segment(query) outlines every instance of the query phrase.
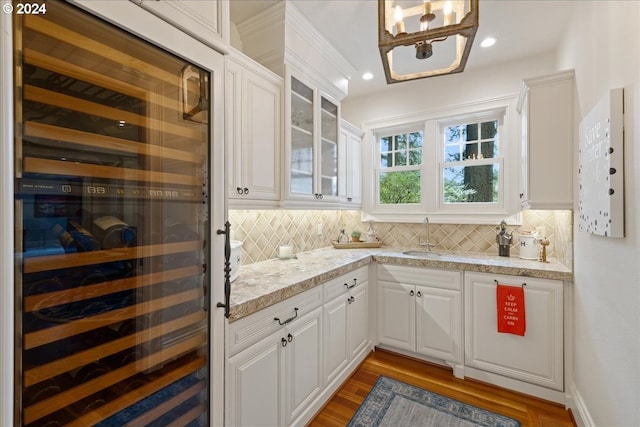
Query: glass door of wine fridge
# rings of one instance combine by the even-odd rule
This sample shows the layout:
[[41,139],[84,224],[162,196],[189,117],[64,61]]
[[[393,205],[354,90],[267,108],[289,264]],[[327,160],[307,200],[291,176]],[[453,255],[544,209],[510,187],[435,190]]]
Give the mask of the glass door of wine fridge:
[[15,68],[15,230],[16,364],[15,392],[17,424],[32,426],[208,425],[210,417],[210,207],[210,72],[161,49],[66,3],[47,1],[45,14],[15,16],[13,28]]

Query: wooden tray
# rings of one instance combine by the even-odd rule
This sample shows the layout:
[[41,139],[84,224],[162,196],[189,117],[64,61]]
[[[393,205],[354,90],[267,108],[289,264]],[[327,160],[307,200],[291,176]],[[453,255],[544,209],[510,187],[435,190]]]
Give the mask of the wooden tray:
[[341,249],[362,248],[378,248],[382,246],[382,241],[374,242],[371,243],[367,242],[359,242],[339,243],[336,241],[331,241],[332,245],[337,249]]

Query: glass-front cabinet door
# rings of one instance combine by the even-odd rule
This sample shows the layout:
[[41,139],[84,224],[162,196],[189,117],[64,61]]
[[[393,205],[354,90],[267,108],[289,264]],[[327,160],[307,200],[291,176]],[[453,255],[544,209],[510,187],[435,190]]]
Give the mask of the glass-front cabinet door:
[[320,180],[320,192],[323,197],[325,196],[338,197],[338,106],[325,97],[321,97],[321,157]]
[[210,72],[162,50],[63,2],[46,2],[46,15],[16,15],[14,28],[16,92],[15,123],[15,224],[16,424],[32,426],[147,425],[207,425],[209,421],[210,368],[209,287],[210,241],[209,210]]
[[290,175],[290,192],[294,194],[306,195],[310,195],[314,194],[314,113],[314,90],[304,84],[294,77],[291,77],[291,152]]
[[339,111],[338,104],[321,94],[318,88],[306,84],[291,75],[290,86],[290,111],[291,115],[289,165],[289,198],[294,199],[326,201],[338,201],[338,135]]

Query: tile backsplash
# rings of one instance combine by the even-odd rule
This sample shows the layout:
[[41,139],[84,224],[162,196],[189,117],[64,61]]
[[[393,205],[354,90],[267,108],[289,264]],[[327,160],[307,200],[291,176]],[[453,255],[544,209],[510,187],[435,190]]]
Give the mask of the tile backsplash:
[[[348,234],[355,229],[366,232],[369,224],[361,222],[361,212],[356,210],[229,210],[229,220],[232,225],[232,239],[243,241],[243,263],[247,264],[275,257],[281,244],[291,244],[295,253],[331,246],[331,240],[336,240],[342,228]],[[510,256],[518,256],[519,252],[518,232],[544,227],[546,235],[551,243],[547,248],[548,256],[556,258],[565,265],[572,269],[573,252],[572,247],[572,216],[570,211],[524,210],[522,217],[522,226],[507,226],[508,231],[514,231],[514,238]],[[443,250],[493,254],[497,255],[498,251],[495,239],[496,225],[448,224],[430,224],[431,240],[437,244],[436,249]],[[386,246],[399,247],[417,246],[419,235],[423,241],[425,237],[424,224],[390,223],[374,223],[374,230]]]

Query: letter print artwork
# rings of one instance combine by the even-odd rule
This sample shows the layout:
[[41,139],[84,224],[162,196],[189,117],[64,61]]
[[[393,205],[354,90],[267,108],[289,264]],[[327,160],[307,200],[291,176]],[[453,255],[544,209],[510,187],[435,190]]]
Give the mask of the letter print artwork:
[[609,91],[591,111],[581,121],[579,129],[578,204],[579,213],[578,226],[580,231],[608,237],[624,237],[624,222],[623,123],[623,89],[615,89]]

